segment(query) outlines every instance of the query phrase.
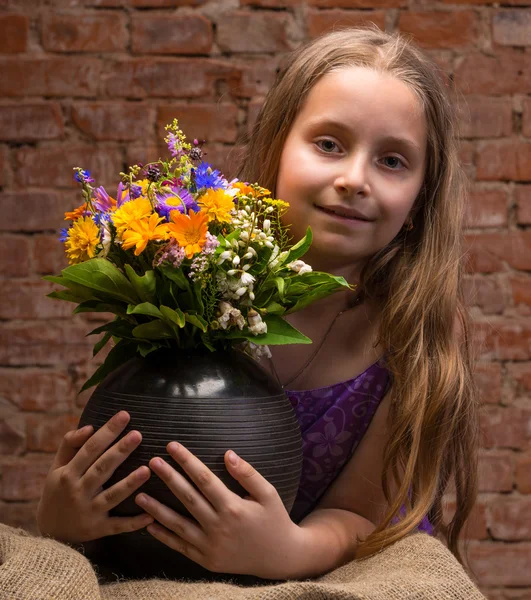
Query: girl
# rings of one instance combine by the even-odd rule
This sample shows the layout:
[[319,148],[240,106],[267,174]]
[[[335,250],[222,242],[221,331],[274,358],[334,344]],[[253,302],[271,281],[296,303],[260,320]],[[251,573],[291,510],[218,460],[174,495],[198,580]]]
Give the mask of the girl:
[[[279,579],[315,577],[354,558],[372,554],[418,529],[446,537],[450,550],[459,557],[457,537],[474,503],[476,489],[477,403],[472,381],[466,320],[461,299],[460,241],[465,193],[458,158],[456,118],[437,68],[405,39],[373,29],[351,29],[328,34],[294,52],[268,95],[251,136],[239,178],[260,183],[291,204],[286,218],[296,239],[311,225],[314,241],[307,259],[314,269],[333,272],[358,285],[355,292],[336,294],[287,318],[314,341],[313,345],[275,348],[271,362],[297,411],[304,439],[304,465],[299,495],[291,515],[287,514],[274,488],[255,470],[229,450],[225,457],[227,469],[250,494],[243,499],[230,492],[198,459],[174,441],[167,448],[197,486],[192,486],[165,461],[154,457],[149,466],[187,507],[197,521],[186,519],[142,493],[135,500],[147,513],[133,518],[108,517],[108,511],[135,490],[150,476],[146,466],[104,492],[100,488],[116,467],[140,442],[141,434],[135,430],[109,448],[128,422],[128,415],[120,412],[95,434],[90,427],[67,434],[48,477],[38,511],[40,531],[66,541],[79,542],[146,526],[152,536],[212,571]],[[455,486],[456,512],[448,526],[443,526],[442,497],[451,482]]]

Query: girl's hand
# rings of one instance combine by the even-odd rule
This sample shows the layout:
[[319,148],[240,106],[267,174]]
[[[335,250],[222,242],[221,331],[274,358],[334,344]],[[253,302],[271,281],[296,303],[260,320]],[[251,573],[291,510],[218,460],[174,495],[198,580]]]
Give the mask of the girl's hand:
[[136,502],[156,519],[157,523],[148,526],[147,531],[160,541],[211,571],[216,572],[253,575],[264,578],[277,579],[287,578],[289,564],[300,548],[300,528],[292,522],[275,488],[250,465],[230,450],[225,455],[225,463],[230,474],[249,492],[250,496],[242,498],[228,489],[197,457],[175,441],[167,445],[168,452],[189,476],[198,489],[160,457],[150,460],[150,468],[160,477],[196,520],[185,517],[143,493],[137,496]]
[[153,518],[145,513],[134,517],[110,517],[108,513],[149,479],[151,470],[146,466],[142,466],[125,478],[106,490],[101,487],[117,468],[139,444],[142,438],[138,431],[131,431],[120,441],[109,448],[124,429],[130,418],[128,412],[122,411],[115,415],[94,434],[92,426],[68,432],[64,437],[46,479],[37,511],[37,523],[41,533],[67,543],[80,543],[115,534],[140,529],[153,522]]

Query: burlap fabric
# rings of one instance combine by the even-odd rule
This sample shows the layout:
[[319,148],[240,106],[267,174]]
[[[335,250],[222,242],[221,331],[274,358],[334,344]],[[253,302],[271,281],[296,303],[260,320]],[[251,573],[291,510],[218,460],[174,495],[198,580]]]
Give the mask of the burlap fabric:
[[410,600],[429,599],[468,600],[485,599],[459,564],[441,542],[425,534],[413,534],[371,558],[350,563],[316,580],[252,587],[243,587],[228,583],[179,582],[156,579],[99,584],[97,576],[88,560],[72,548],[52,540],[33,536],[24,531],[0,524],[0,600],[190,600],[203,599],[238,600],[319,600],[330,599],[353,600]]

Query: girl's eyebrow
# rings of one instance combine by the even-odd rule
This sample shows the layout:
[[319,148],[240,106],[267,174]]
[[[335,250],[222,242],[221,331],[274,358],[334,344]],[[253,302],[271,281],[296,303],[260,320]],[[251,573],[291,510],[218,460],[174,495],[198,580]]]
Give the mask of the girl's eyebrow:
[[[324,117],[315,117],[317,118],[307,120],[307,126],[311,128],[316,127],[328,127],[344,131],[349,129],[342,122],[332,118]],[[414,141],[409,138],[396,136],[386,136],[379,141],[383,144],[391,144],[404,145],[417,152],[422,152],[421,147]]]

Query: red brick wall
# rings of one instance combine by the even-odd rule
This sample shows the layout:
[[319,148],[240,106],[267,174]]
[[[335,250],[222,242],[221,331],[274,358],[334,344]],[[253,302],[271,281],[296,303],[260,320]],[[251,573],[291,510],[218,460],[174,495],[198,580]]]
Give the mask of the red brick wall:
[[282,54],[333,25],[371,21],[383,28],[410,32],[454,78],[463,95],[462,160],[474,184],[470,208],[470,256],[467,288],[482,356],[478,377],[484,405],[482,415],[481,492],[468,534],[470,562],[490,599],[531,599],[531,162],[531,0],[505,0],[503,9],[487,0],[239,0],[202,1],[198,0],[0,0],[0,176],[2,216],[0,234],[2,293],[0,297],[0,511],[2,521],[34,529],[34,510],[49,463],[64,431],[74,425],[87,396],[75,397],[80,384],[92,369],[88,317],[70,317],[70,306],[45,298],[50,287],[40,276],[58,271],[66,264],[57,237],[63,211],[80,203],[70,168],[77,165],[90,169],[99,183],[114,188],[123,165],[159,156],[162,126],[177,114],[186,132],[209,140],[209,160],[230,173],[238,141],[252,123]]

